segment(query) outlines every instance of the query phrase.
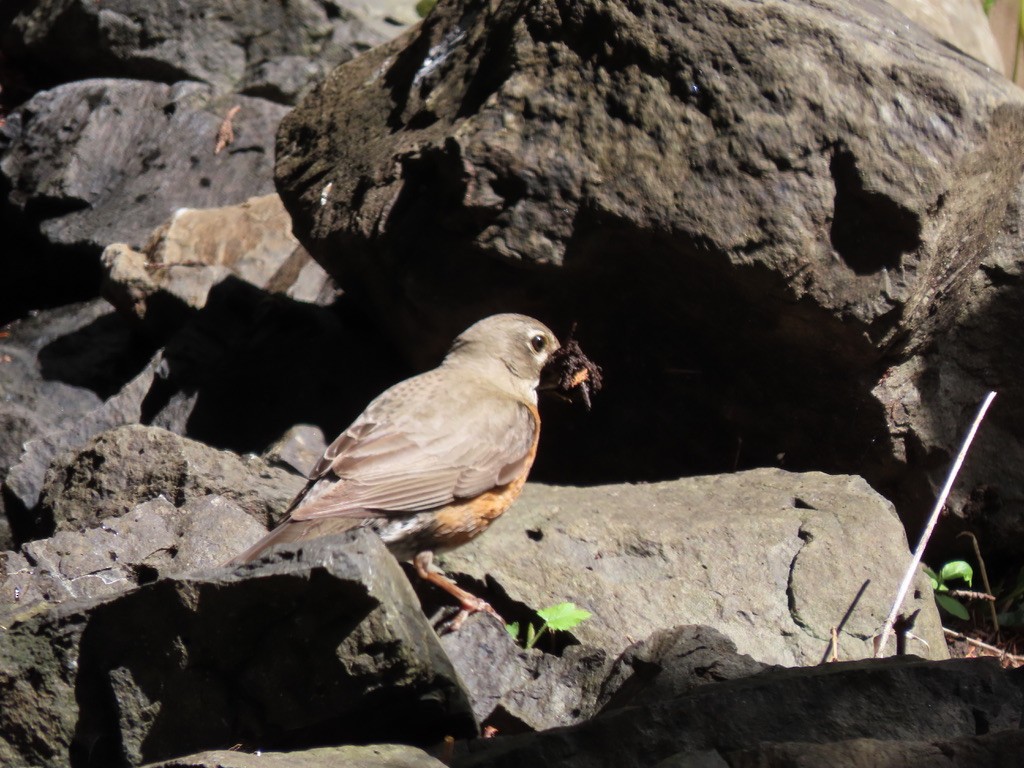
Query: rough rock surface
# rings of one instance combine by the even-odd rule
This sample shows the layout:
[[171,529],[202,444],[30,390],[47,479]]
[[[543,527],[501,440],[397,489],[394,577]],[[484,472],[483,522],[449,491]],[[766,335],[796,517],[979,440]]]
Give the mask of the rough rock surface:
[[5,765],[133,765],[240,743],[250,749],[288,749],[297,744],[401,739],[423,743],[450,735],[462,738],[476,732],[469,705],[401,570],[377,538],[357,532],[266,563],[180,579],[165,579],[105,602],[66,604],[16,624],[0,636],[0,758]]
[[13,529],[14,537],[21,540],[41,532],[33,520],[45,473],[56,454],[79,447],[103,430],[140,420],[142,402],[160,364],[159,355],[148,361],[152,348],[139,341],[128,323],[113,314],[106,302],[98,300],[46,311],[5,326],[0,334],[0,422],[7,428],[0,443],[0,506]]
[[765,669],[765,665],[737,652],[735,644],[718,631],[706,626],[689,625],[658,630],[649,637],[628,647],[619,657],[602,685],[597,706],[603,710],[667,700],[686,693],[700,685],[751,676]]
[[[754,748],[762,742],[841,742],[852,739],[904,740],[944,742],[987,734],[1018,732],[1022,706],[1022,691],[994,660],[961,660],[942,662],[890,659],[831,664],[808,668],[769,671],[752,677],[699,687],[686,695],[642,706],[614,710],[574,727],[470,743],[470,752],[453,761],[454,768],[522,766],[579,766],[625,765],[652,766],[678,754],[679,759],[665,765],[687,765],[682,756],[714,750],[721,753]],[[807,712],[807,717],[793,718],[794,711]],[[796,765],[822,765],[813,761]]]
[[7,626],[20,616],[37,612],[45,604],[110,597],[163,576],[182,575],[203,568],[217,567],[265,535],[265,528],[235,503],[221,496],[211,495],[194,499],[176,507],[162,496],[138,505],[123,515],[105,519],[101,526],[81,531],[59,531],[52,537],[26,543],[16,552],[0,552],[0,625]]
[[546,729],[581,722],[595,713],[599,694],[610,666],[611,658],[602,650],[576,644],[562,648],[560,653],[547,652],[547,643],[525,651],[495,619],[480,615],[469,618],[458,632],[441,635],[441,642],[469,696],[478,722],[506,734]]
[[[34,223],[43,237],[53,245],[76,246],[97,253],[109,244],[123,241],[140,248],[153,230],[180,207],[202,208],[243,202],[251,196],[272,193],[273,135],[286,108],[262,99],[233,95],[216,95],[211,87],[187,82],[171,85],[134,80],[98,79],[70,83],[38,94],[8,117],[0,135],[0,186],[15,214]],[[229,109],[237,105],[241,109],[233,119],[235,142],[222,152],[214,154],[218,130]]]
[[59,530],[75,531],[99,526],[107,518],[119,516],[139,503],[163,496],[175,505],[211,494],[221,495],[233,501],[265,526],[277,518],[304,483],[304,479],[282,469],[271,467],[256,456],[240,457],[228,451],[222,451],[158,428],[130,425],[104,432],[79,451],[62,455],[48,472],[39,507],[39,515]]
[[410,6],[400,22],[394,13],[387,19],[354,0],[293,0],[286,5],[252,0],[133,3],[129,0],[106,0],[101,6],[86,0],[51,0],[31,4],[15,16],[0,41],[5,56],[30,72],[37,85],[61,83],[88,77],[140,78],[168,83],[194,79],[211,85],[222,91],[235,91],[290,102],[305,85],[339,63],[396,35],[404,23],[416,20]]
[[[938,418],[962,421],[962,410],[928,399],[908,428],[891,428],[886,397],[875,392],[891,367],[946,339],[978,267],[991,249],[1024,164],[1024,95],[992,70],[930,36],[888,5],[871,1],[764,4],[744,0],[488,3],[466,0],[442,4],[423,25],[339,68],[284,120],[279,138],[278,186],[304,246],[346,289],[368,303],[412,355],[433,355],[432,344],[474,317],[506,307],[536,312],[560,331],[578,319],[581,343],[605,368],[609,383],[602,409],[580,430],[556,429],[554,456],[581,455],[573,468],[541,456],[539,471],[554,480],[655,479],[763,465],[859,474],[895,497],[908,520],[928,505],[910,487],[926,485],[950,454],[903,449],[903,437]],[[985,475],[988,486],[1021,485],[1018,469],[1008,476]],[[1003,448],[1009,453],[1023,442],[1018,431]],[[961,488],[953,500],[959,506],[972,489]],[[999,358],[987,358],[990,369],[1006,370]],[[994,321],[996,337],[1014,330]]]
[[[492,525],[487,534],[441,558],[444,569],[477,584],[496,584],[505,600],[535,609],[570,600],[594,614],[571,632],[579,641],[617,656],[632,642],[662,628],[683,624],[706,624],[723,633],[744,653],[761,662],[786,665],[817,664],[827,656],[832,626],[840,628],[840,659],[864,658],[873,655],[872,639],[882,626],[910,558],[905,536],[892,506],[859,478],[763,469],[723,476],[700,477],[658,484],[566,489],[529,483],[515,507]],[[915,631],[929,646],[912,645],[911,653],[945,659],[947,652],[930,587],[922,573],[904,606],[907,614],[921,608]]]
[[[1015,766],[1024,758],[1024,731],[1006,731],[998,733],[958,739],[936,738],[932,741],[895,741],[884,739],[854,739],[827,744],[791,743],[765,743],[756,748],[728,753],[728,768],[792,768],[796,766],[885,766],[889,768],[917,768],[921,766],[942,766],[946,768],[975,768],[979,766]],[[664,768],[679,764],[666,761]]]

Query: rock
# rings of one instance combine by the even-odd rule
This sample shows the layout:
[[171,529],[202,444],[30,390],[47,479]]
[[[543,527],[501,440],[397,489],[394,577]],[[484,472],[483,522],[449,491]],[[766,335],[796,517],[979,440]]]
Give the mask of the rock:
[[58,531],[52,538],[25,543],[19,552],[0,552],[0,626],[25,612],[36,610],[36,603],[54,604],[67,601],[110,597],[155,580],[159,576],[184,575],[200,569],[219,566],[264,536],[266,529],[233,502],[221,496],[212,495],[194,499],[177,508],[162,496],[140,504],[121,516],[106,519],[101,526],[83,531]]
[[691,625],[658,630],[648,638],[628,647],[616,661],[601,690],[598,705],[599,709],[605,710],[640,704],[649,704],[674,698],[702,685],[750,676],[766,669],[765,665],[737,652],[735,644],[719,632],[709,627]]
[[[111,244],[103,251],[102,260],[105,273],[104,296],[124,313],[163,328],[181,325],[188,312],[204,308],[212,287],[233,276],[260,288],[266,288],[275,280],[277,290],[289,290],[281,273],[299,246],[291,233],[291,221],[276,195],[267,195],[233,206],[202,210],[181,209],[152,234],[144,252],[137,252],[124,243]],[[289,265],[287,271],[311,284],[299,289],[308,295],[315,277],[302,274],[307,263],[319,269],[300,248],[300,264]],[[318,285],[322,288],[328,279],[321,269]],[[161,311],[171,316],[160,318]],[[152,318],[151,308],[158,313]]]
[[6,58],[38,80],[54,84],[90,77],[142,78],[170,83],[189,79],[207,83],[222,91],[236,90],[289,103],[305,85],[334,66],[391,37],[402,29],[398,23],[387,23],[362,9],[357,2],[298,0],[286,6],[259,2],[235,2],[229,8],[209,0],[193,0],[175,5],[156,4],[139,6],[127,0],[110,0],[101,7],[84,0],[36,3],[16,14],[0,42]]
[[[422,25],[338,69],[282,122],[276,180],[300,241],[349,293],[369,307],[410,356],[431,357],[464,322],[500,309],[527,310],[562,332],[578,320],[580,343],[614,381],[586,425],[548,419],[537,476],[562,483],[650,480],[760,466],[861,474],[885,494],[929,484],[949,453],[901,452],[902,437],[937,419],[964,422],[963,410],[929,401],[903,430],[890,426],[886,399],[877,393],[886,371],[932,347],[945,360],[947,331],[958,323],[973,275],[992,248],[1024,162],[1024,95],[998,74],[938,41],[889,6],[871,0],[787,3],[777,9],[727,0],[700,2],[544,2],[494,5],[467,0],[441,4]],[[901,493],[899,511],[912,524],[934,500]],[[1017,430],[1000,448],[1012,456],[1023,442]],[[1017,326],[1001,325],[991,338],[1012,337]],[[993,472],[985,484],[1005,485]]]
[[119,516],[136,505],[162,496],[176,506],[212,494],[224,496],[266,526],[282,512],[304,483],[304,479],[281,469],[271,467],[256,456],[241,457],[228,451],[221,451],[161,429],[136,425],[128,425],[104,432],[79,451],[61,455],[48,471],[39,506],[39,515],[59,531],[76,531],[98,527],[109,518]]
[[503,734],[540,730],[578,723],[594,714],[599,691],[611,662],[604,650],[569,644],[558,654],[544,652],[538,647],[526,650],[516,643],[504,628],[490,617],[476,615],[470,617],[457,632],[442,634],[441,643],[463,683],[472,703],[474,714],[481,724],[493,727]]
[[[945,480],[951,457],[957,454],[968,425],[989,389],[999,393],[972,446],[946,509],[948,513],[931,547],[935,558],[959,559],[971,551],[953,537],[964,527],[977,534],[984,557],[991,563],[1017,563],[1024,540],[1024,497],[1018,477],[1024,466],[1024,397],[1017,383],[1024,378],[1022,360],[1005,352],[1023,343],[1024,269],[1020,234],[1024,229],[1024,179],[1007,202],[1006,216],[991,251],[971,278],[969,297],[961,307],[959,324],[943,337],[942,342],[920,356],[892,365],[878,382],[873,394],[885,407],[887,430],[892,437],[891,450],[907,466],[920,466],[926,473],[904,475],[888,494],[899,507],[925,509]],[[906,521],[910,531],[923,530],[923,515]]]
[[[891,505],[859,478],[764,469],[721,476],[701,477],[655,484],[573,488],[528,484],[517,504],[481,537],[439,559],[446,572],[464,577],[468,584],[491,584],[510,601],[538,609],[569,600],[594,614],[571,631],[580,642],[617,656],[636,638],[679,624],[702,624],[720,631],[743,653],[762,663],[788,665],[817,664],[827,657],[832,627],[840,627],[839,657],[846,660],[873,656],[872,640],[883,624],[910,559],[905,535]],[[929,644],[911,646],[911,652],[942,659],[948,655],[930,585],[922,573],[904,606],[906,614],[921,609],[914,632]]]
[[443,768],[444,764],[417,748],[403,745],[373,745],[369,746],[348,746],[319,748],[287,753],[264,752],[256,754],[250,754],[234,751],[218,751],[208,752],[149,765],[145,768],[335,768],[340,765],[349,768]]
[[255,566],[177,579],[164,579],[108,601],[66,604],[24,620],[0,634],[0,734],[0,758],[8,765],[134,765],[241,743],[247,749],[292,749],[313,744],[402,740],[422,743],[443,734],[464,738],[476,732],[469,705],[402,572],[378,539],[362,531],[331,541],[322,541]]
[[326,449],[327,443],[322,430],[312,425],[297,425],[289,430],[263,454],[263,459],[271,464],[289,468],[304,477],[308,477],[314,466]]
[[45,468],[54,451],[70,445],[76,434],[80,440],[96,422],[113,416],[119,405],[104,406],[102,398],[110,397],[144,367],[151,351],[135,337],[128,324],[113,314],[106,302],[96,300],[38,312],[0,328],[0,488],[6,480],[10,468],[16,467],[14,485],[21,490],[8,492],[12,507],[8,511],[0,493],[0,550],[10,548],[15,544],[8,517],[17,517],[35,503]]
[[[217,96],[211,87],[187,82],[172,86],[135,80],[99,79],[70,83],[36,95],[8,117],[0,138],[2,185],[9,190],[6,203],[21,217],[30,219],[49,242],[57,246],[73,246],[96,255],[110,243],[125,242],[138,249],[152,231],[180,207],[202,208],[239,203],[253,196],[271,193],[272,137],[286,108],[261,99],[235,95]],[[233,119],[235,140],[224,152],[214,153],[219,127],[231,107],[241,107]]]
[[[737,680],[702,686],[676,699],[614,710],[579,725],[538,733],[474,741],[452,764],[455,768],[521,766],[663,765],[659,762],[671,758],[664,766],[717,765],[710,750],[729,756],[728,765],[791,765],[795,763],[732,762],[731,752],[758,749],[763,742],[809,742],[813,745],[862,739],[947,742],[973,739],[980,734],[1016,734],[1022,709],[1021,691],[994,659],[935,662],[896,658],[822,665],[817,667],[775,670]],[[830,751],[811,745],[809,755],[842,754],[841,749]],[[800,765],[849,764],[845,762],[823,763],[812,759]],[[699,761],[689,762],[683,756],[699,754]]]
[[785,768],[796,765],[884,765],[890,768],[914,768],[926,765],[940,765],[952,768],[972,768],[976,766],[1011,765],[1024,757],[1024,731],[1009,731],[1000,733],[955,739],[937,738],[933,741],[894,741],[883,739],[854,739],[827,744],[789,743],[778,744],[767,742],[753,749],[729,753],[729,768]]
[[891,4],[913,21],[943,40],[948,42],[1000,73],[1004,71],[1003,59],[983,6],[970,0],[889,0]]

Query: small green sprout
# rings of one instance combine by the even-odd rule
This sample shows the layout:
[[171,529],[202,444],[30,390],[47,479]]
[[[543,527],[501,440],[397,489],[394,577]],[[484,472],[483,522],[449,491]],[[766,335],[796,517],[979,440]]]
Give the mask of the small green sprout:
[[[531,622],[526,625],[526,632],[523,644],[526,649],[532,649],[546,630],[559,631],[569,630],[575,627],[592,616],[590,612],[577,606],[571,602],[565,602],[537,611],[538,616],[545,622],[537,630]],[[508,633],[515,639],[519,639],[521,630],[519,622],[514,622],[505,626]]]
[[936,602],[940,608],[960,619],[965,620],[969,619],[969,613],[964,605],[948,594],[950,590],[947,581],[959,579],[971,587],[973,578],[973,569],[967,562],[960,560],[947,562],[938,573],[926,566],[922,566],[930,578]]

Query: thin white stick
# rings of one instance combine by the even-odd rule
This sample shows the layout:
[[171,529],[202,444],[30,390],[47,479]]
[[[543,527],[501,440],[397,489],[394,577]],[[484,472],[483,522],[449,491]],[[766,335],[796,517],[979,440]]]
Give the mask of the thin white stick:
[[924,532],[914,552],[913,557],[902,582],[890,613],[883,627],[875,652],[875,658],[881,658],[911,583],[916,575],[924,550],[948,498],[957,475],[963,463],[969,448],[989,407],[997,394],[993,391],[986,396],[951,468],[945,484],[932,512]]

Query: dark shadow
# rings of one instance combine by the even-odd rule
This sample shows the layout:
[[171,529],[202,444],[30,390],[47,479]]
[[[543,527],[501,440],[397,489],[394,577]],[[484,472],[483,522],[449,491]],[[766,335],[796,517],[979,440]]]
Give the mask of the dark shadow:
[[177,392],[194,394],[194,403],[185,425],[185,435],[212,445],[240,452],[260,452],[295,423],[317,424],[331,440],[385,387],[411,373],[395,359],[395,353],[368,321],[344,300],[331,309],[296,301],[279,294],[271,294],[232,276],[212,289],[203,310],[195,311],[167,338],[165,352],[166,369],[144,402],[143,422],[150,422]]
[[830,169],[835,188],[834,211],[830,235],[832,246],[847,265],[858,275],[874,274],[884,269],[893,270],[899,269],[905,255],[914,253],[921,246],[921,221],[914,213],[899,206],[887,195],[866,190],[852,153],[838,150],[832,157]]
[[115,394],[146,365],[156,350],[152,342],[140,333],[138,325],[113,311],[98,318],[83,328],[55,339],[40,350],[38,358],[42,375],[46,378],[89,389],[105,400]]

